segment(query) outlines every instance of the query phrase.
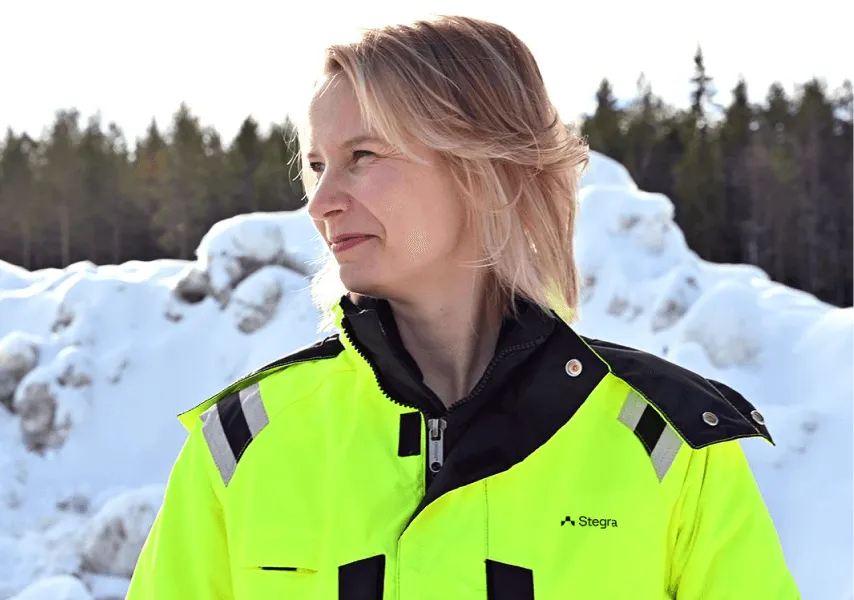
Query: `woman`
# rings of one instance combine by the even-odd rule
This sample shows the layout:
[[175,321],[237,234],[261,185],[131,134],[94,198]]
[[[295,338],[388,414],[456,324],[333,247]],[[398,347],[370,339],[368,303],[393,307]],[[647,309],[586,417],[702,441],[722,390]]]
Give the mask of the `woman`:
[[773,525],[737,440],[755,435],[771,440],[760,414],[737,392],[640,351],[580,337],[568,326],[578,304],[578,277],[571,250],[578,178],[589,156],[583,142],[560,122],[530,51],[509,31],[492,23],[453,17],[368,31],[355,43],[330,47],[300,137],[308,211],[331,251],[328,267],[316,283],[317,300],[340,333],[264,367],[181,417],[190,434],[170,477],[164,503],[137,565],[129,600],[299,598],[358,600],[487,599],[797,599]]

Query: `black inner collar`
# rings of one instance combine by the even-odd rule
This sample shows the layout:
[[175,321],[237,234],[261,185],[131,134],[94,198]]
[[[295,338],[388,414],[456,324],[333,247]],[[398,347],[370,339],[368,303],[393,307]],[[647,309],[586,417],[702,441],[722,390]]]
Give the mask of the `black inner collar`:
[[[424,384],[422,372],[403,343],[389,303],[381,299],[358,295],[355,301],[348,295],[341,299],[345,330],[349,330],[353,343],[365,356],[373,366],[383,390],[396,402],[417,408],[433,418],[445,414],[448,410],[434,392]],[[534,304],[521,299],[516,302],[517,315],[503,319],[492,361],[475,387],[472,395],[483,390],[485,386],[501,385],[511,376],[513,369],[554,331],[557,316],[552,313],[547,313]],[[462,405],[466,399],[461,399],[452,406]],[[514,354],[520,354],[513,360],[506,360]]]

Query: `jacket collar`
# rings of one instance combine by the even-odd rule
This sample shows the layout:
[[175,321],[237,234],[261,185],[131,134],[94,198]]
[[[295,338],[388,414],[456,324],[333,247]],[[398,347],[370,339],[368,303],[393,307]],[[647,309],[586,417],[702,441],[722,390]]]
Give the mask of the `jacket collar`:
[[[354,300],[346,294],[340,301],[336,311],[337,323],[349,342],[372,368],[381,388],[394,402],[420,410],[429,416],[443,415],[448,411],[438,397],[424,383],[420,369],[403,344],[389,303],[382,299],[360,296]],[[476,397],[488,397],[491,390],[500,389],[508,383],[515,371],[553,332],[560,318],[552,312],[547,313],[534,304],[519,299],[517,303],[517,316],[505,318],[502,324],[493,357],[483,376],[469,396],[452,405],[452,409]]]

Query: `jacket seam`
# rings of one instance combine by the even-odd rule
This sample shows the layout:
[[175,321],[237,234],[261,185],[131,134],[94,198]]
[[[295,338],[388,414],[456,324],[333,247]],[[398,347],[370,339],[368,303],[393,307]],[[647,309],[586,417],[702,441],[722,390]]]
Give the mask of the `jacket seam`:
[[[351,367],[349,368],[341,368],[327,374],[323,379],[318,382],[316,386],[297,399],[289,402],[280,408],[274,413],[270,414],[269,419],[270,422],[281,413],[289,408],[310,398],[322,387],[327,384],[327,377],[338,375],[342,373],[356,372],[355,368]],[[256,438],[260,436],[263,431],[262,430]]]

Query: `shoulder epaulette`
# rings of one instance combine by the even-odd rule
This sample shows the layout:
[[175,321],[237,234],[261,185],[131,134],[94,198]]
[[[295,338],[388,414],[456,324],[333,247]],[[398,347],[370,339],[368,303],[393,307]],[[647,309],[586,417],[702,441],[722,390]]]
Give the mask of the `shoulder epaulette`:
[[[761,437],[773,444],[773,440],[766,426],[764,418],[748,400],[735,390],[722,383],[707,378],[650,353],[604,341],[584,338],[586,343],[610,366],[612,373],[627,383],[642,396],[643,400],[657,410],[687,444],[696,449],[729,440],[752,437]],[[642,406],[635,409],[627,408],[627,412],[634,410],[634,428],[649,452],[653,452],[651,441],[644,438],[651,432],[661,434],[664,423],[656,424],[654,414],[644,415]]]
[[297,350],[258,369],[239,379],[202,403],[177,417],[188,430],[192,430],[196,419],[200,418],[203,423],[202,430],[223,478],[227,482],[234,467],[249,443],[269,422],[266,410],[260,396],[259,381],[269,375],[296,364],[337,357],[343,350],[343,346],[337,334]]

